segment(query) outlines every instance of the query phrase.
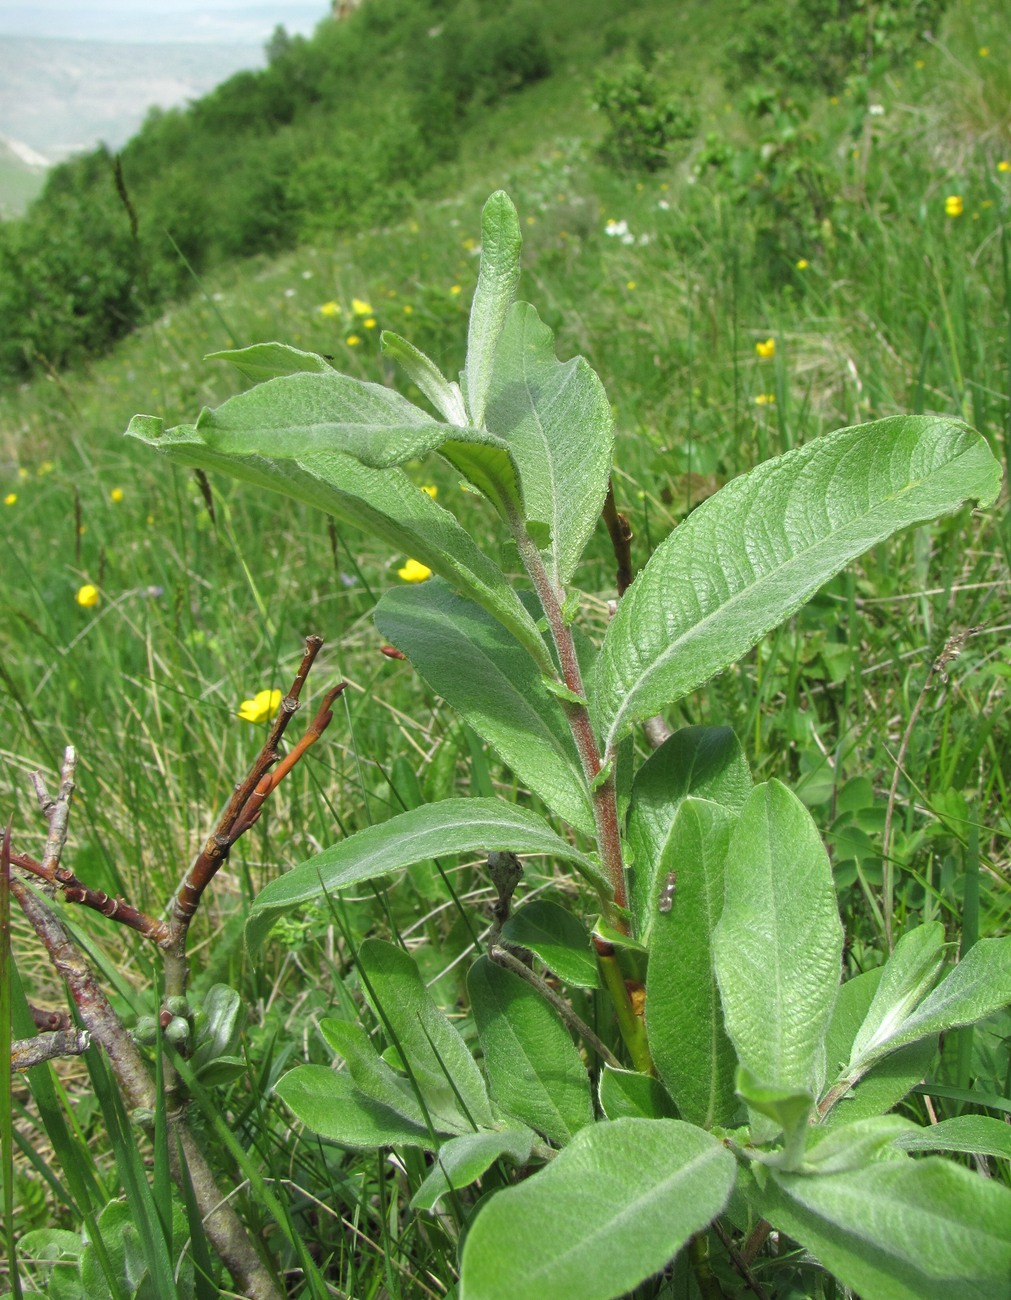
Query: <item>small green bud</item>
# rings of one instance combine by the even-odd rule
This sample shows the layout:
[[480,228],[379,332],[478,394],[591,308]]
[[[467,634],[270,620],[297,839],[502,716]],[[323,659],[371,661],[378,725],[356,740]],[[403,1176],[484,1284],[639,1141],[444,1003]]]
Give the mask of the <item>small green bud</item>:
[[188,1000],[185,996],[173,996],[166,999],[164,1005],[174,1016],[180,1016],[185,1017],[189,1015],[190,1010]]
[[131,1122],[138,1127],[145,1129],[149,1129],[154,1125],[155,1119],[155,1114],[150,1108],[142,1107],[137,1107],[131,1113]]
[[181,1017],[175,1015],[163,1031],[165,1041],[175,1047],[183,1047],[188,1043],[190,1036],[190,1027],[188,1021]]
[[131,1034],[135,1041],[143,1045],[152,1045],[157,1039],[157,1022],[153,1016],[141,1016]]

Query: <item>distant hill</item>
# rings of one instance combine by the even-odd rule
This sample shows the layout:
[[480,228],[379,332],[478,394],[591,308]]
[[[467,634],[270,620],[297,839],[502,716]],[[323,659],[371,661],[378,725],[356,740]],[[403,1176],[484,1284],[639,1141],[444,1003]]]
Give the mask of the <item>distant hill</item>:
[[46,159],[35,151],[17,141],[8,140],[0,136],[0,221],[20,215],[43,186],[48,163]]
[[245,43],[210,43],[124,44],[102,41],[0,37],[0,137],[25,144],[53,163],[103,143],[117,150],[137,131],[151,105],[167,108],[200,98],[237,71],[263,67],[266,61],[262,45]]

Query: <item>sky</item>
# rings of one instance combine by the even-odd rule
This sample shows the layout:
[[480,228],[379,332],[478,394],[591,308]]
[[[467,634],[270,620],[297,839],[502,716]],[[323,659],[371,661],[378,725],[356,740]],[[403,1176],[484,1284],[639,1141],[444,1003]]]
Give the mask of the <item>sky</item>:
[[143,0],[41,0],[33,5],[20,0],[0,0],[0,41],[5,36],[155,43],[190,41],[222,43],[263,43],[280,23],[291,33],[311,34],[317,24],[330,10],[329,0]]

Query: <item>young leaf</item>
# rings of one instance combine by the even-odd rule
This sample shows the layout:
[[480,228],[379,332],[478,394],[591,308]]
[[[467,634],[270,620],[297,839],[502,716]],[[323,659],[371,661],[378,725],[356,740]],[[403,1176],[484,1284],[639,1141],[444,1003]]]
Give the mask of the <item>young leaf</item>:
[[431,1171],[414,1194],[410,1203],[413,1210],[431,1210],[452,1189],[462,1189],[483,1175],[496,1160],[505,1155],[517,1165],[524,1163],[529,1157],[536,1135],[529,1128],[510,1128],[500,1132],[468,1133],[452,1139],[440,1147]]
[[663,866],[677,864],[675,887],[669,910],[659,911],[654,896],[646,987],[646,1025],[651,1056],[682,1117],[704,1128],[731,1125],[739,1106],[735,1091],[736,1054],[724,1028],[723,1013],[712,960],[712,938],[724,904],[724,868],[734,822],[733,814],[718,804],[690,797],[681,801],[667,842]]
[[839,985],[843,933],[836,906],[831,866],[812,818],[796,796],[777,780],[754,788],[733,831],[726,860],[726,898],[714,938],[715,967],[728,1031],[742,1065],[768,1086],[817,1093],[825,1077],[825,1037]]
[[470,315],[464,380],[465,396],[472,423],[479,428],[484,424],[485,406],[495,352],[506,316],[514,298],[519,281],[522,238],[516,209],[505,191],[497,191],[488,198],[482,213],[482,239],[479,275]]
[[596,1124],[582,1130],[548,1166],[523,1183],[497,1194],[480,1210],[463,1245],[460,1300],[590,1300],[608,1300],[624,1294],[661,1268],[726,1206],[735,1178],[735,1162],[730,1152],[708,1134],[677,1120],[624,1119]]
[[861,1065],[864,1060],[873,1060],[877,1049],[892,1036],[934,984],[943,964],[944,928],[938,921],[915,928],[901,938],[885,964],[873,1001],[852,1045],[847,1072],[852,1078],[862,1072]]
[[403,1145],[433,1149],[433,1142],[427,1126],[414,1123],[360,1091],[348,1075],[317,1065],[301,1065],[285,1074],[275,1085],[274,1092],[289,1108],[298,1120],[319,1136],[349,1148],[362,1150],[390,1145]]
[[557,588],[567,584],[599,517],[607,490],[612,458],[612,419],[610,406],[599,378],[581,356],[560,364],[554,355],[553,334],[528,303],[516,303],[510,308],[496,350],[484,416],[486,428],[506,441],[519,472],[525,519],[546,524],[550,530],[549,571]]
[[605,1065],[600,1075],[598,1086],[598,1098],[602,1112],[608,1120],[632,1117],[655,1119],[676,1117],[676,1111],[670,1096],[659,1080],[649,1075]]
[[656,892],[668,871],[680,865],[672,858],[668,847],[679,806],[689,794],[719,804],[737,813],[743,806],[751,789],[751,775],[739,741],[730,727],[685,727],[673,733],[643,764],[634,776],[628,813],[627,842],[634,862],[629,874],[629,905],[635,919],[635,935],[646,942],[655,918]]
[[812,1095],[807,1091],[767,1085],[753,1076],[743,1065],[737,1072],[737,1089],[752,1116],[758,1114],[772,1121],[771,1134],[783,1134],[783,1149],[770,1158],[779,1168],[796,1169],[801,1165],[814,1101]]
[[847,1286],[866,1296],[903,1300],[1006,1300],[1011,1294],[1011,1191],[992,1180],[984,1179],[951,1162],[931,1157],[920,1160],[901,1158],[881,1160],[857,1170],[824,1176],[772,1173],[753,1200],[756,1211],[808,1249]]
[[254,900],[246,924],[246,943],[252,951],[262,943],[274,922],[285,912],[304,904],[322,902],[326,895],[431,858],[459,853],[501,851],[548,854],[573,863],[602,886],[599,865],[555,834],[541,818],[528,810],[495,800],[470,797],[430,804],[399,814],[384,823],[367,828],[325,850],[269,883]]
[[874,1045],[864,1050],[862,1061],[868,1065],[902,1046],[926,1038],[931,1038],[956,1027],[973,1023],[1011,1004],[1011,936],[978,941],[935,989],[885,1038],[876,1038]]
[[922,1132],[912,1121],[896,1115],[876,1115],[828,1130],[815,1126],[809,1130],[809,1143],[804,1164],[804,1172],[828,1175],[862,1168],[878,1158],[888,1147],[904,1147],[904,1137],[913,1137]]
[[[195,426],[210,448],[229,455],[260,455],[278,459],[299,459],[318,450],[343,451],[375,469],[396,466],[434,450],[450,436],[460,437],[460,428],[436,420],[392,389],[331,371],[295,373],[268,380],[212,409],[203,409]],[[471,429],[468,437],[487,442],[488,436]]]
[[589,934],[581,922],[570,910],[548,900],[537,899],[520,907],[502,927],[501,939],[513,945],[529,949],[566,985],[579,988],[595,988],[599,986],[599,974]]
[[432,360],[401,336],[385,330],[380,333],[380,341],[383,351],[399,363],[408,377],[421,391],[449,424],[464,427],[468,424],[467,416],[459,386],[447,380]]
[[399,469],[376,471],[340,452],[320,452],[296,461],[249,457],[231,457],[211,450],[194,427],[182,426],[166,431],[156,417],[134,416],[126,433],[151,445],[179,464],[226,473],[258,487],[278,492],[326,512],[341,521],[366,530],[398,552],[414,558],[445,578],[455,589],[472,598],[509,629],[548,672],[552,665],[534,621],[495,563],[483,554],[452,514],[438,505]]
[[543,1134],[556,1145],[564,1146],[579,1129],[593,1121],[591,1095],[586,1070],[570,1035],[552,1009],[529,983],[485,958],[480,957],[468,974],[468,988],[491,1090],[496,1102],[507,1114]]
[[324,373],[334,372],[334,368],[322,357],[276,341],[207,354],[204,360],[223,360],[236,367],[245,378],[255,383],[285,375],[307,372]]
[[[927,1074],[936,1051],[936,1045],[929,1040],[906,1047],[884,1058],[853,1087],[848,1087],[819,1122],[819,1128],[828,1130],[888,1112]],[[854,977],[841,985],[826,1038],[827,1079],[848,1084],[845,1067],[850,1058],[852,1045],[874,999],[884,968],[878,967]]]
[[1006,1122],[988,1116],[967,1114],[940,1121],[925,1128],[915,1128],[905,1131],[895,1138],[894,1146],[906,1151],[937,1151],[960,1152],[997,1157],[1011,1160],[1011,1127]]
[[455,594],[446,584],[434,579],[418,586],[393,589],[384,595],[373,615],[381,636],[405,653],[420,674],[512,768],[521,782],[570,824],[587,833],[593,832],[593,815],[580,761],[562,708],[544,687],[542,672],[526,650],[503,627],[476,604]]
[[982,437],[958,422],[925,416],[892,418],[836,432],[765,463],[730,483],[696,509],[659,547],[623,597],[605,635],[594,682],[594,713],[608,750],[634,725],[683,697],[743,655],[759,639],[793,613],[849,561],[898,530],[955,510],[969,498],[990,505],[1000,489],[1001,470]]
[[432,1121],[455,1132],[492,1127],[494,1122],[483,1077],[460,1033],[435,1004],[412,957],[398,946],[375,938],[361,943],[357,956],[364,996],[391,1038],[392,1044],[410,1066],[410,1075],[420,1089]]

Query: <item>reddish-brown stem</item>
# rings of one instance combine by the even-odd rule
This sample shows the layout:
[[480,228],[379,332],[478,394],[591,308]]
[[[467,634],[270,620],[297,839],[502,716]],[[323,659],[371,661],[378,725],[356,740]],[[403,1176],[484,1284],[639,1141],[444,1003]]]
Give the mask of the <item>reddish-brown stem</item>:
[[[620,910],[626,907],[627,899],[613,771],[602,778],[600,753],[586,704],[562,698],[562,702],[586,779],[590,787],[599,854],[612,888],[614,902]],[[562,612],[561,596],[547,572],[539,551],[527,532],[522,520],[516,515],[510,521],[521,559],[532,581],[545,614],[556,650],[565,687],[581,700],[585,700],[585,690],[571,632]],[[624,919],[614,912],[609,919],[619,928],[624,928]]]
[[291,688],[283,700],[266,741],[245,779],[238,784],[214,831],[189,869],[177,890],[171,906],[172,926],[171,948],[177,956],[181,956],[189,923],[198,908],[203,893],[221,865],[235,840],[234,829],[246,806],[270,768],[278,761],[278,746],[292,716],[299,706],[299,698],[303,684],[323,643],[319,636],[311,636],[306,639],[305,650],[299,669]]
[[12,864],[52,884],[60,886],[65,901],[87,907],[136,931],[157,944],[162,945],[171,934],[168,925],[147,915],[121,898],[114,898],[102,892],[86,887],[70,869],[58,865],[48,870],[44,863],[40,863],[27,854],[11,853]]
[[626,517],[617,510],[613,489],[613,482],[609,479],[602,515],[609,534],[617,565],[616,576],[616,585],[618,597],[622,596],[632,581],[631,556],[630,544],[633,536],[631,527]]

